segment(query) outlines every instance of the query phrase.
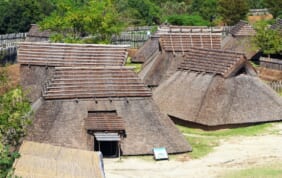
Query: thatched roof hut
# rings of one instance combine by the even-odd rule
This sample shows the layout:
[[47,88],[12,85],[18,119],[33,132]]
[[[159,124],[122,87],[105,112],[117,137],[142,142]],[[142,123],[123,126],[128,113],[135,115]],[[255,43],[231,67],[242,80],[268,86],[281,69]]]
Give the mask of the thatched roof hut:
[[222,49],[227,50],[229,50],[244,53],[248,59],[256,58],[256,54],[259,52],[253,47],[252,46],[252,39],[251,39],[256,33],[255,29],[251,26],[248,22],[241,20],[231,29],[230,34],[232,34],[228,36],[223,40]]
[[51,32],[48,30],[43,30],[42,32],[37,24],[31,24],[31,28],[29,30],[25,41],[30,42],[45,42],[49,41],[50,35],[51,37]]
[[[172,122],[167,116],[160,113],[159,109],[152,99],[151,92],[138,77],[136,73],[130,68],[122,66],[126,52],[121,47],[93,45],[89,45],[89,52],[87,51],[88,45],[79,45],[53,44],[48,48],[46,43],[32,52],[24,47],[32,44],[23,44],[20,48],[20,56],[19,60],[21,64],[22,85],[27,89],[31,89],[30,97],[34,103],[41,96],[43,100],[41,105],[35,113],[33,124],[26,139],[33,141],[74,148],[89,150],[100,150],[116,154],[120,146],[123,155],[135,155],[152,154],[153,147],[166,147],[169,153],[178,153],[191,151],[191,147],[183,136],[177,129]],[[116,64],[116,66],[110,65],[109,60]],[[45,55],[45,53],[53,53],[53,55]],[[52,50],[52,52],[45,52],[45,50]],[[90,66],[85,66],[87,62]],[[82,50],[82,53],[76,54]]]
[[240,20],[231,30],[230,32],[233,36],[238,37],[250,36],[254,36],[256,32],[252,26],[246,21]]
[[16,159],[13,166],[14,170],[13,175],[23,178],[31,178],[29,177],[44,178],[48,177],[51,178],[73,177],[88,178],[90,177],[95,178],[105,178],[102,156],[100,152],[96,152],[74,149],[56,146],[54,146],[47,144],[32,142],[28,141],[24,141],[19,150],[20,156],[18,159]]
[[[152,154],[153,147],[166,147],[169,153],[175,153],[191,151],[191,147],[187,143],[185,139],[167,116],[161,114],[151,98],[151,91],[144,86],[133,70],[123,67],[97,67],[93,68],[89,67],[56,67],[52,80],[48,83],[44,89],[43,97],[46,100],[41,107],[35,114],[34,126],[29,133],[28,139],[34,141],[48,143],[56,145],[90,150],[95,148],[94,139],[98,139],[96,134],[101,132],[118,133],[117,138],[120,135],[122,155],[129,155]],[[93,125],[99,123],[101,128]]]
[[[168,36],[168,35],[172,38],[178,38],[182,35],[186,36],[188,35],[190,37],[185,37],[187,38],[182,41],[186,40],[187,45],[193,46],[195,47],[204,46],[211,43],[211,41],[216,40],[221,41],[221,36],[223,29],[219,27],[214,27],[210,28],[205,26],[169,26],[165,25],[163,26],[159,26],[157,32],[140,48],[132,59],[132,62],[143,63],[152,59],[156,57],[159,53],[161,48],[159,45],[159,38],[163,36]],[[212,45],[208,45],[209,47]]]
[[282,119],[282,101],[277,94],[257,77],[254,70],[243,54],[235,52],[207,49],[201,49],[193,48],[185,52],[184,60],[178,67],[178,71],[171,76],[156,89],[153,94],[154,99],[160,108],[162,112],[178,120],[200,124],[200,125],[211,126],[242,124],[273,121]]
[[169,34],[165,34],[161,35],[159,40],[161,51],[155,56],[146,61],[143,66],[142,70],[139,74],[140,78],[144,81],[144,83],[148,86],[154,87],[159,85],[163,81],[167,79],[172,74],[177,70],[177,66],[182,62],[182,57],[186,51],[193,47],[201,47],[206,48],[221,49],[221,33],[171,33]]
[[52,78],[55,66],[66,66],[70,67],[85,66],[124,66],[127,56],[127,46],[117,45],[104,45],[82,44],[48,43],[26,42],[20,44],[18,52],[18,63],[21,64],[20,70],[21,72],[21,84],[27,92],[32,102],[36,101],[41,95],[45,81]]

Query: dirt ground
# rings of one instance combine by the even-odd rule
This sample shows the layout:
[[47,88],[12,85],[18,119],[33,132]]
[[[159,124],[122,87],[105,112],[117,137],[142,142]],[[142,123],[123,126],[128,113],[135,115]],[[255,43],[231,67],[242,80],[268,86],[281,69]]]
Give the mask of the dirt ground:
[[195,178],[210,177],[208,178],[219,177],[224,173],[233,170],[238,170],[250,167],[272,163],[282,162],[282,123],[278,123],[274,129],[278,131],[274,134],[270,133],[252,137],[233,137],[227,140],[222,140],[219,146],[211,153],[200,159],[192,160],[183,155],[178,156],[174,156],[168,161],[155,161],[149,158],[129,157],[121,160],[115,159],[104,159],[106,177],[109,178],[183,178],[191,177],[189,178]]

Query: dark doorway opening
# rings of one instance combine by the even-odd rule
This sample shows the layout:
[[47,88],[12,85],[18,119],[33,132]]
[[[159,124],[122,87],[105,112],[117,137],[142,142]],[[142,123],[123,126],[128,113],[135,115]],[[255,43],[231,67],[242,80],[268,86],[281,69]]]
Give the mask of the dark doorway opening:
[[118,141],[98,141],[95,139],[94,147],[94,151],[101,151],[104,157],[118,157],[119,152],[118,145]]

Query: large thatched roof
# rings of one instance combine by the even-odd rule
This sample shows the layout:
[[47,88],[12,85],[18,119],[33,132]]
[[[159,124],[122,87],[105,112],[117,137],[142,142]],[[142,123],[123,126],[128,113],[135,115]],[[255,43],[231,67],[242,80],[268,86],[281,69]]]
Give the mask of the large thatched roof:
[[184,56],[189,55],[188,53],[192,48],[199,47],[204,47],[208,49],[213,48],[217,49],[221,48],[221,36],[217,33],[208,34],[208,35],[203,34],[193,33],[193,35],[189,34],[179,34],[173,33],[175,34],[165,34],[160,37],[160,43],[162,52],[150,59],[145,62],[141,71],[139,74],[140,77],[144,82],[147,86],[158,86],[161,82],[165,80],[175,72],[178,66],[183,60]]
[[15,160],[13,167],[15,169],[13,173],[16,176],[23,178],[32,178],[30,177],[39,178],[61,178],[65,177],[72,178],[70,177],[90,178],[104,178],[105,176],[102,157],[100,152],[96,152],[66,148],[62,147],[54,146],[48,144],[36,143],[37,142],[24,141],[19,151],[20,157]]
[[[209,126],[263,122],[278,120],[282,120],[282,102],[278,95],[268,86],[257,78],[253,69],[243,56],[238,53],[222,51],[197,49],[192,50],[193,55],[187,55],[177,71],[157,88],[155,90],[153,94],[154,99],[162,111],[172,117],[191,122]],[[196,55],[197,52],[201,55]]]
[[31,65],[46,66],[120,66],[124,65],[125,61],[127,57],[127,53],[126,46],[116,45],[107,45],[85,44],[76,44],[54,43],[45,43],[27,42],[23,42],[25,43],[20,43],[18,55],[18,62],[21,64]]
[[63,99],[84,98],[88,98],[123,97],[136,97],[134,96],[142,97],[146,97],[151,96],[151,91],[147,88],[146,88],[142,82],[138,77],[133,70],[125,67],[74,67],[56,67],[55,70],[53,79],[46,85],[43,96],[47,99]]
[[[137,155],[152,154],[152,149],[155,147],[166,147],[169,154],[170,153],[179,153],[191,151],[191,147],[187,142],[183,135],[179,132],[168,116],[161,114],[158,107],[150,97],[145,98],[139,97],[129,98],[105,98],[76,100],[46,100],[35,114],[32,128],[30,130],[27,139],[33,141],[47,143],[54,145],[62,146],[87,150],[94,150],[94,137],[86,133],[88,129],[98,131],[91,126],[93,125],[84,119],[89,118],[89,112],[110,112],[115,111],[118,117],[119,117],[123,120],[125,127],[126,137],[121,140],[121,150],[123,155]],[[110,122],[106,122],[103,127],[105,128],[112,123]],[[114,130],[113,126],[110,126],[110,130]]]
[[181,52],[192,47],[202,47],[206,48],[219,49],[221,48],[222,34],[223,29],[216,27],[211,28],[204,26],[159,26],[157,32],[140,48],[132,59],[133,62],[139,62],[144,63],[148,61],[153,60],[159,53],[160,49],[167,51],[177,52]]
[[251,36],[255,35],[255,33],[256,33],[254,29],[248,22],[241,20],[231,29],[230,33],[234,36],[238,37]]

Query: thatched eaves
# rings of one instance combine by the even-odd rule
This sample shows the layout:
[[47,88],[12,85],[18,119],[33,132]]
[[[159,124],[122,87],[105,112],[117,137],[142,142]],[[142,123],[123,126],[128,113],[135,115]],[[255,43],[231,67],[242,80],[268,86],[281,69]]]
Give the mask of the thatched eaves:
[[238,37],[244,37],[253,36],[257,33],[256,32],[252,26],[247,22],[242,20],[240,20],[231,30],[230,32],[233,36]]
[[108,45],[86,44],[76,44],[54,43],[45,43],[27,42],[23,42],[25,43],[20,43],[18,55],[18,62],[21,64],[31,65],[46,66],[108,66],[120,66],[124,65],[127,57],[127,53],[126,46],[118,45]]
[[54,76],[52,80],[46,85],[43,96],[46,99],[64,99],[87,98],[100,98],[123,97],[151,97],[151,91],[145,87],[142,81],[141,81],[133,70],[125,67],[93,67],[95,68],[87,67],[56,67]]
[[282,101],[273,90],[258,78],[254,69],[244,56],[243,54],[234,52],[226,51],[199,49],[196,48],[186,53],[186,57],[179,67],[179,70],[172,75],[154,90],[153,97],[163,113],[165,113],[174,118],[207,126],[233,125],[238,124],[246,124],[260,122],[266,122],[280,120],[282,119]]

